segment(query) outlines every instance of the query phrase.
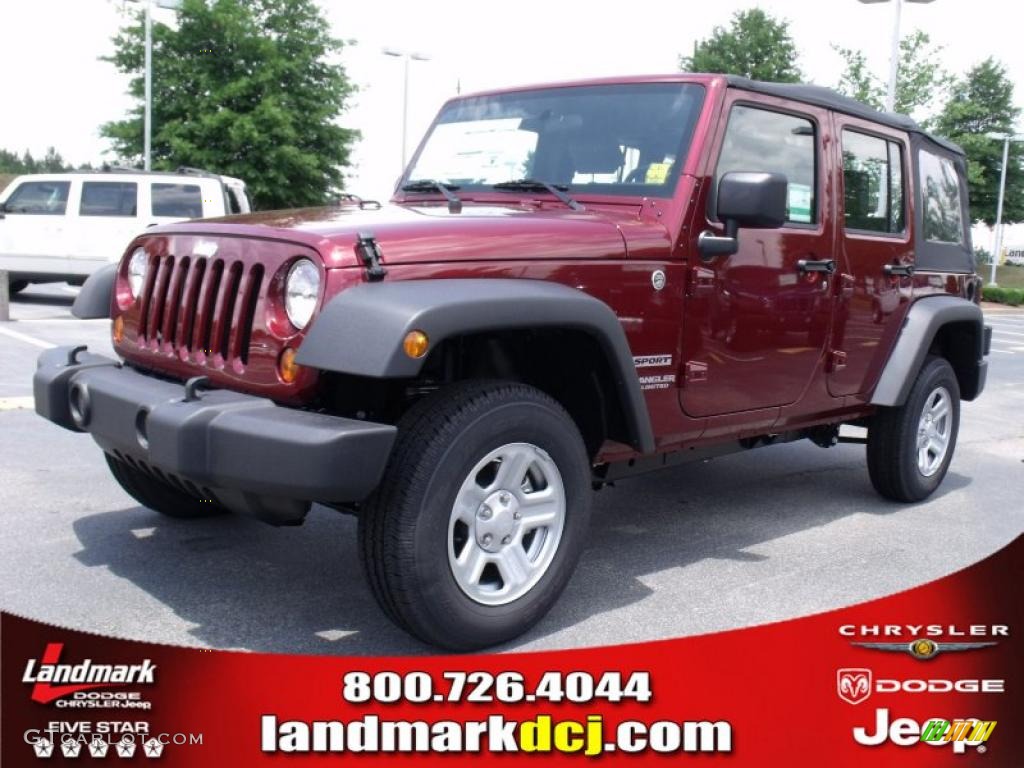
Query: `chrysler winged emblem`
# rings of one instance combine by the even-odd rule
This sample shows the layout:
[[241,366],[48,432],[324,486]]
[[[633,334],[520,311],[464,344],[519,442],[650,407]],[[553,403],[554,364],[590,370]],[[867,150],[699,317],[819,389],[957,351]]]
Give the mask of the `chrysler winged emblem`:
[[837,670],[837,692],[840,698],[850,704],[855,705],[863,702],[870,696],[872,689],[872,673],[870,669],[862,668],[843,668]]
[[925,638],[919,638],[909,643],[903,642],[852,642],[851,645],[877,650],[908,653],[913,657],[920,660],[927,660],[933,658],[941,652],[973,650],[997,645],[997,642],[938,642]]

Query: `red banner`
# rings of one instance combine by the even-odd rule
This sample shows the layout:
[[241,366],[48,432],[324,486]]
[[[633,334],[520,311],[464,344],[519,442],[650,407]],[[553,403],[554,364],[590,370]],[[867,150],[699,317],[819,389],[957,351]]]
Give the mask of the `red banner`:
[[820,615],[742,630],[642,644],[538,653],[408,657],[313,657],[202,650],[117,640],[2,614],[2,764],[29,767],[39,761],[144,765],[157,760],[168,766],[225,766],[346,760],[391,766],[411,759],[424,766],[468,761],[522,766],[539,759],[578,762],[597,758],[603,765],[662,763],[672,760],[708,760],[754,766],[1024,766],[1024,749],[1017,743],[1024,725],[1021,585],[1024,581],[1023,536],[1002,551],[958,573],[897,595]]

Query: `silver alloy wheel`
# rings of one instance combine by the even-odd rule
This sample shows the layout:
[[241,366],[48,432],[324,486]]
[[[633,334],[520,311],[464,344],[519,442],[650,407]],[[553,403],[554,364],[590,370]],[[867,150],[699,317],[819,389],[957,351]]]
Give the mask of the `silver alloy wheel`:
[[940,386],[933,390],[925,400],[918,426],[916,447],[918,469],[923,476],[929,477],[935,474],[943,464],[949,448],[952,433],[953,417],[950,394],[946,388]]
[[494,606],[510,603],[528,593],[549,569],[560,543],[566,518],[566,497],[561,475],[555,463],[545,451],[530,443],[510,443],[492,451],[474,466],[458,491],[450,518],[448,533],[448,557],[452,573],[461,590],[476,603]]

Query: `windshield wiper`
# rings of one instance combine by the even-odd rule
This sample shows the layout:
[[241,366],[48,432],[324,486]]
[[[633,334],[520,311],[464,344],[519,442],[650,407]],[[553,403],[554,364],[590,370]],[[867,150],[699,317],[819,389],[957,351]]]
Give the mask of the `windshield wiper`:
[[585,210],[584,206],[566,194],[567,186],[563,185],[554,185],[544,181],[526,178],[517,180],[502,182],[492,185],[494,189],[512,191],[547,191],[573,210],[578,211]]
[[462,204],[460,199],[451,191],[460,189],[457,185],[447,184],[435,180],[425,179],[410,182],[401,187],[402,191],[417,193],[423,193],[437,191],[441,193],[448,203],[449,212],[455,213],[461,211]]

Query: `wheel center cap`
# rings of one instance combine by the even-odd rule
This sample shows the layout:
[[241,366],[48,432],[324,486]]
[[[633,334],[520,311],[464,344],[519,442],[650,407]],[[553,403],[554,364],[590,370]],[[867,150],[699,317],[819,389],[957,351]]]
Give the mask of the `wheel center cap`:
[[497,552],[512,543],[520,526],[519,502],[515,495],[508,491],[500,490],[487,497],[477,510],[474,522],[474,535],[480,547],[489,552]]

